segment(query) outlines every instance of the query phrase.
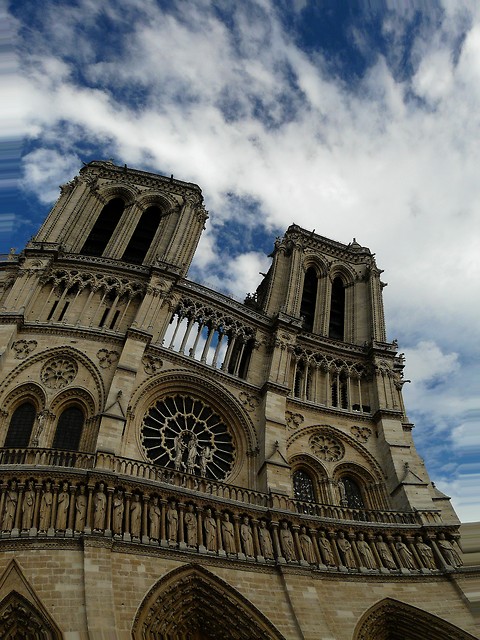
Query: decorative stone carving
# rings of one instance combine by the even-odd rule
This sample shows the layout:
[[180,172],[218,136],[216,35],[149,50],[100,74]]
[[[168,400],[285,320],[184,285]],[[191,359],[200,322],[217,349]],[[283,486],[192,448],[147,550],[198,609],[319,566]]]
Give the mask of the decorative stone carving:
[[229,514],[225,513],[223,517],[222,528],[222,533],[223,543],[224,549],[227,554],[236,554],[236,549],[233,523],[230,520]]
[[193,548],[197,547],[197,520],[196,516],[194,512],[194,506],[191,504],[189,504],[186,512],[184,518],[185,525],[186,531],[186,543],[188,547]]
[[434,570],[437,568],[435,562],[432,549],[428,544],[424,542],[422,536],[416,536],[416,547],[418,551],[421,560],[424,567]]
[[357,548],[360,559],[361,566],[371,570],[377,569],[377,564],[374,557],[373,553],[368,542],[364,540],[364,534],[358,533]]
[[57,358],[53,358],[47,361],[42,368],[40,376],[45,386],[51,389],[59,389],[64,387],[71,383],[77,375],[78,369],[76,362],[68,358],[61,357]]
[[280,542],[282,550],[283,556],[288,562],[292,562],[296,560],[293,537],[291,532],[286,521],[283,521],[281,525],[280,534]]
[[351,543],[346,539],[343,530],[338,535],[337,544],[343,564],[346,568],[355,568],[356,566],[355,558],[353,552]]
[[15,520],[15,514],[18,501],[18,497],[17,484],[15,480],[10,481],[10,487],[6,490],[5,497],[5,503],[3,516],[2,523],[2,532],[9,532],[13,529]]
[[385,541],[384,543],[382,536],[378,536],[378,540],[376,544],[377,550],[381,559],[381,560],[385,567],[392,570],[396,570],[397,566],[392,555],[388,545]]
[[104,483],[100,483],[98,489],[94,495],[93,500],[94,507],[93,520],[93,531],[100,531],[104,530],[105,526],[106,505],[107,499],[104,490]]
[[402,542],[401,535],[396,537],[395,547],[400,561],[403,567],[409,569],[416,569],[414,560],[413,555],[408,548],[405,543]]
[[328,566],[335,566],[336,564],[330,541],[325,537],[325,533],[321,530],[318,541],[320,553],[322,557],[324,564]]
[[249,523],[249,517],[245,516],[240,527],[240,534],[242,543],[243,551],[247,557],[254,557],[254,551],[253,538],[251,530]]
[[35,501],[35,497],[34,482],[30,480],[27,483],[27,487],[25,491],[23,496],[22,513],[22,525],[21,523],[22,530],[29,530],[32,526],[34,511]]
[[118,352],[111,350],[106,349],[102,349],[97,352],[97,356],[99,360],[99,366],[105,369],[110,367],[112,364],[118,360],[119,356]]
[[65,531],[67,527],[67,522],[68,512],[70,501],[70,497],[68,483],[64,482],[62,486],[62,490],[59,494],[57,500],[57,509],[55,527],[56,531]]
[[35,350],[37,346],[37,341],[33,340],[19,340],[13,343],[12,347],[15,352],[15,359],[23,359],[27,358],[29,354]]
[[258,397],[254,396],[243,391],[239,395],[240,402],[244,405],[245,409],[250,412],[254,411],[259,405],[260,401],[259,401]]
[[216,551],[217,549],[216,530],[217,526],[215,518],[212,515],[211,509],[207,508],[205,512],[204,524],[205,534],[205,544],[207,551]]
[[140,539],[141,527],[142,505],[140,501],[140,495],[135,492],[130,508],[130,529],[132,538],[136,539]]
[[166,516],[167,524],[167,535],[170,545],[177,545],[178,527],[178,514],[174,500],[169,505]]
[[112,524],[112,528],[114,536],[121,536],[123,529],[124,505],[124,494],[122,489],[117,489],[113,497],[113,507]]
[[293,429],[298,428],[304,421],[304,416],[298,413],[293,413],[289,411],[285,411],[285,417],[286,423],[288,428]]
[[163,361],[158,357],[154,356],[150,354],[145,354],[142,358],[142,362],[144,369],[145,373],[149,375],[153,375],[159,372],[163,365]]
[[310,564],[313,565],[317,564],[317,560],[315,554],[313,543],[310,537],[307,533],[305,526],[302,526],[300,532],[299,538],[300,544],[305,561]]
[[86,524],[87,504],[87,497],[85,493],[85,485],[80,485],[78,493],[75,499],[75,523],[74,527],[76,532],[82,532],[84,529]]
[[44,489],[42,495],[40,505],[40,510],[39,531],[45,532],[50,528],[52,508],[53,504],[53,494],[51,490],[51,481],[46,481]]
[[452,543],[445,538],[445,534],[439,533],[437,541],[437,545],[439,548],[447,563],[451,566],[455,567],[459,567],[463,565],[463,562],[459,555],[455,549]]
[[158,503],[158,497],[154,496],[151,503],[149,507],[149,512],[150,534],[149,533],[150,540],[157,541],[160,536],[160,526],[161,510]]
[[320,434],[313,434],[309,440],[309,445],[316,456],[320,459],[326,461],[337,461],[343,458],[345,453],[343,445],[339,440],[334,437]]
[[351,432],[354,437],[359,441],[364,443],[367,442],[372,433],[371,429],[367,427],[357,426],[356,425],[351,427]]
[[265,559],[274,560],[274,554],[272,541],[270,533],[267,528],[267,524],[265,520],[261,520],[259,530],[259,539],[262,555]]

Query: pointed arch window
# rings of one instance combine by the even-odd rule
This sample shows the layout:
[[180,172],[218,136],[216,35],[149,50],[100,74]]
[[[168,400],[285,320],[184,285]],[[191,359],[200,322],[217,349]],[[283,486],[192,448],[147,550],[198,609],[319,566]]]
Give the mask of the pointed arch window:
[[338,340],[344,340],[345,312],[345,289],[344,284],[341,278],[338,276],[333,279],[332,287],[330,313],[329,332],[329,337]]
[[91,256],[102,256],[109,241],[119,222],[123,212],[125,205],[124,201],[120,198],[114,198],[107,203],[103,208],[94,225],[80,253]]
[[346,476],[341,478],[340,482],[343,483],[343,490],[341,490],[342,500],[343,506],[356,509],[361,509],[365,508],[365,504],[363,498],[361,490],[357,482],[349,476]]
[[66,449],[72,451],[78,451],[84,424],[84,413],[79,407],[73,406],[64,410],[60,416],[58,421],[53,443],[53,448],[60,449]]
[[313,481],[310,475],[304,469],[299,469],[294,472],[293,477],[293,483],[294,497],[296,500],[314,502],[315,500],[315,495]]
[[142,264],[147,254],[160,222],[161,216],[161,210],[156,206],[151,206],[143,212],[132,235],[122,258],[122,261],[137,264]]
[[11,418],[5,442],[3,447],[10,448],[19,448],[28,447],[30,440],[32,431],[36,416],[36,407],[30,402],[23,402],[14,412]]
[[305,274],[300,311],[300,316],[302,317],[305,330],[310,332],[313,331],[315,315],[318,283],[318,280],[316,271],[313,267],[309,267]]

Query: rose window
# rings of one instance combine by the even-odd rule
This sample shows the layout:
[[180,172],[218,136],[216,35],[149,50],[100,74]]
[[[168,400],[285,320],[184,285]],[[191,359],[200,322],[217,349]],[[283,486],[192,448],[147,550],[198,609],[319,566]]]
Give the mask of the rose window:
[[224,480],[229,474],[234,464],[235,450],[232,437],[227,426],[215,411],[201,400],[181,395],[174,395],[158,401],[146,412],[141,429],[141,440],[148,459],[161,466],[192,474],[219,480]]
[[46,362],[41,371],[41,380],[48,388],[57,389],[64,387],[71,383],[77,374],[78,370],[77,364],[73,360],[65,358],[53,358]]
[[341,442],[334,438],[329,436],[317,434],[311,437],[309,441],[310,447],[318,458],[325,461],[336,461],[340,459],[344,456],[344,448]]

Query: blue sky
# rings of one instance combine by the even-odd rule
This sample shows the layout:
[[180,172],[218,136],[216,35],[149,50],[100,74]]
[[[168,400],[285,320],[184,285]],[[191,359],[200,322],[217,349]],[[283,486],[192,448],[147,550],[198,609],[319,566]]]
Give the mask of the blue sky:
[[480,3],[468,0],[387,1],[227,0],[212,1],[92,0],[19,0],[0,5],[4,90],[0,195],[0,253],[21,249],[37,229],[58,194],[58,185],[71,179],[85,161],[111,158],[117,163],[159,172],[201,185],[210,215],[190,276],[240,298],[256,288],[274,240],[292,222],[347,244],[354,238],[375,252],[389,286],[384,291],[389,340],[396,338],[407,358],[405,399],[410,419],[416,424],[414,439],[435,484],[451,496],[462,520],[480,520],[480,440],[479,361],[480,269],[479,252],[480,206]]

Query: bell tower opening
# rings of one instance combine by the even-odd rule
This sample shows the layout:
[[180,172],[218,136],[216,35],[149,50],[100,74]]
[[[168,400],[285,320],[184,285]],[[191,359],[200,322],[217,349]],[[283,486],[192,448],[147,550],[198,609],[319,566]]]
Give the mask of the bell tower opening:
[[345,290],[343,282],[341,278],[337,276],[333,281],[332,286],[329,330],[329,337],[338,340],[344,340],[345,312]]
[[120,198],[114,198],[104,206],[80,252],[85,255],[100,257],[105,250],[107,245],[121,218],[124,208],[124,201]]
[[123,261],[135,264],[142,264],[150,247],[160,222],[161,216],[161,212],[159,208],[155,206],[151,206],[143,212],[132,235],[122,258]]

